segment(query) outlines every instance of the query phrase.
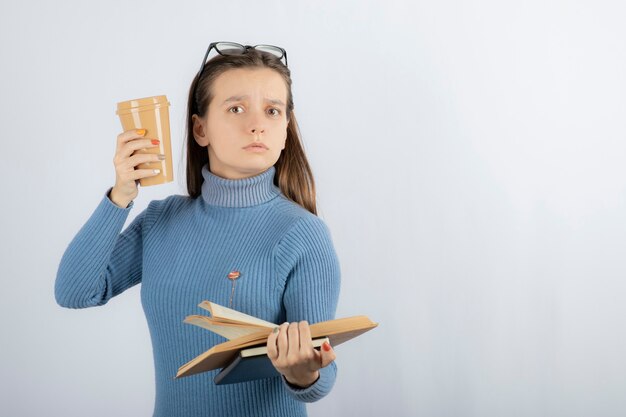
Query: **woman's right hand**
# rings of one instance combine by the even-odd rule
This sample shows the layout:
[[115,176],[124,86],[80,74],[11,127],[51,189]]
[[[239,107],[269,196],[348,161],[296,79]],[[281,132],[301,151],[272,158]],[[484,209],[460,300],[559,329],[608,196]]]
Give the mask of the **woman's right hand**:
[[155,139],[142,138],[146,134],[146,129],[133,129],[122,133],[118,135],[116,152],[113,161],[116,173],[116,182],[110,193],[110,200],[122,208],[126,208],[132,200],[134,200],[138,194],[138,190],[137,185],[140,179],[154,176],[159,174],[160,170],[146,169],[135,169],[136,166],[143,163],[159,161],[164,159],[164,155],[156,154],[147,154],[139,153],[135,154],[136,150],[153,148],[159,146],[159,141]]

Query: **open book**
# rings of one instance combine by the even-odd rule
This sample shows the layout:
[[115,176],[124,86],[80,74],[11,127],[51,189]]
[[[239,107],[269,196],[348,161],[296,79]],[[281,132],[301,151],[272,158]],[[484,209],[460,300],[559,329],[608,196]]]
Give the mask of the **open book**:
[[[208,301],[204,301],[198,306],[212,313],[210,317],[199,315],[191,315],[186,317],[184,322],[198,326],[221,335],[229,340],[215,346],[181,366],[178,370],[176,378],[187,376],[223,367],[222,372],[215,377],[215,383],[225,383],[256,379],[277,375],[273,368],[266,367],[267,362],[271,363],[267,357],[265,346],[269,335],[277,325],[217,304]],[[314,347],[319,347],[326,339],[334,347],[374,328],[378,325],[365,316],[356,316],[310,324],[311,336],[314,342]],[[259,357],[264,361],[267,372],[259,372]],[[248,362],[257,364],[252,366],[246,366],[244,370],[242,365]],[[231,378],[230,373],[238,375]]]

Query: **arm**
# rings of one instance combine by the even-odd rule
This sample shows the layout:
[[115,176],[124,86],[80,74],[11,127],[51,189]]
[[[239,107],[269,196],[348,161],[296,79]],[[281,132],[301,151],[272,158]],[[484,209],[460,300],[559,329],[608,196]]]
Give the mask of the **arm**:
[[[281,241],[276,252],[277,265],[281,271],[280,276],[287,276],[282,299],[286,313],[286,318],[289,323],[297,323],[301,321],[312,323],[334,319],[336,310],[340,287],[340,271],[339,264],[328,229],[322,220],[316,217],[308,217],[299,220]],[[334,361],[319,369],[319,376],[312,385],[302,388],[290,384],[283,375],[284,386],[295,399],[306,402],[314,402],[326,396],[331,390],[336,378],[336,365]]]
[[55,299],[60,306],[71,308],[83,308],[102,305],[108,302],[108,300],[140,282],[142,269],[142,229],[146,213],[146,209],[137,216],[124,232],[120,234],[132,206],[132,202],[125,208],[120,208],[109,199],[110,188],[92,215],[73,239],[65,251],[59,266],[55,283]]

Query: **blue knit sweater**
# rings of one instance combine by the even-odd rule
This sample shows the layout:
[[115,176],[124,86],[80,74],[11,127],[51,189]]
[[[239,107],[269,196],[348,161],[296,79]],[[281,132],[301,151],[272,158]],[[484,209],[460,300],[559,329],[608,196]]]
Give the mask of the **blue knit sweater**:
[[320,370],[320,378],[310,387],[302,389],[292,386],[282,377],[221,386],[212,383],[217,370],[177,379],[173,379],[180,366],[226,338],[182,321],[189,314],[207,314],[197,305],[205,299],[228,307],[233,284],[226,276],[232,271],[239,271],[231,307],[276,324],[306,320],[312,323],[334,319],[340,286],[340,268],[328,229],[321,219],[284,197],[273,182],[275,167],[253,177],[237,180],[224,179],[213,174],[204,166],[203,171],[202,195],[195,199],[186,196],[174,195],[151,203],[121,232],[133,203],[124,209],[111,202],[107,192],[95,211],[68,246],[60,263],[55,284],[55,297],[59,305],[70,308],[83,308],[102,305],[132,286],[141,283],[141,300],[151,335],[156,377],[155,417],[258,416],[306,416],[305,402],[313,402],[328,394],[336,380],[335,362]]

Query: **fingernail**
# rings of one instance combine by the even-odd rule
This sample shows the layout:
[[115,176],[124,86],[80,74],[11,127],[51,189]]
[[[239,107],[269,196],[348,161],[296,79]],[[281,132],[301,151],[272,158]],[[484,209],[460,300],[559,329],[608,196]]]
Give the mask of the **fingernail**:
[[324,350],[325,351],[327,352],[331,350],[331,347],[329,343],[328,342],[324,342],[322,346]]
[[159,154],[158,157],[159,160],[165,160],[166,158],[164,154]]
[[137,134],[141,136],[145,135],[146,131],[146,129],[142,129],[144,128],[140,129],[137,129]]
[[160,142],[159,140],[155,139],[154,139],[150,142],[154,145],[158,145]]
[[154,169],[153,172],[155,174],[159,174],[161,171],[158,169]]

